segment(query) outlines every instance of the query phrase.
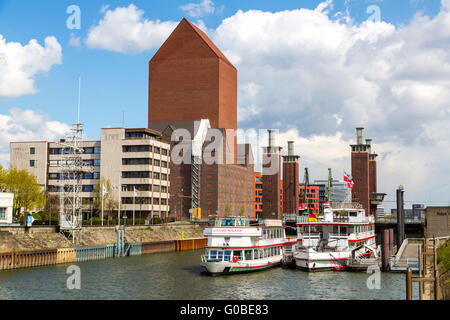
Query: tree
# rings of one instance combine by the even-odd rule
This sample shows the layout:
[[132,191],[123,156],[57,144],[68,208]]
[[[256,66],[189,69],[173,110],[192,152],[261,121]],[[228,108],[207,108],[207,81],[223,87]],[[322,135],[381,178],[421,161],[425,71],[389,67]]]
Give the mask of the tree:
[[101,213],[103,185],[107,192],[103,197],[103,205],[104,211],[106,211],[108,216],[112,216],[112,212],[118,207],[118,201],[112,198],[112,185],[110,180],[102,177],[98,183],[94,187],[94,192],[97,193],[97,197],[93,201],[94,207],[95,205],[99,213],[100,211]]
[[229,204],[225,205],[225,216],[228,217],[231,215],[231,210],[229,205],[227,205]]
[[46,201],[43,209],[46,215],[45,216],[46,220],[51,221],[52,219],[57,220],[58,220],[59,215],[60,201],[60,196],[58,195],[46,193]]
[[0,165],[0,191],[4,191],[6,187],[6,181],[7,171],[3,168],[1,164]]
[[239,216],[244,216],[245,211],[245,207],[243,206],[240,207]]
[[25,170],[19,170],[11,166],[6,175],[5,182],[7,192],[10,192],[14,194],[13,210],[16,217],[19,217],[23,215],[24,222],[26,222],[26,214],[31,210],[43,208],[42,207],[47,199],[41,190],[41,186],[37,182],[37,177]]

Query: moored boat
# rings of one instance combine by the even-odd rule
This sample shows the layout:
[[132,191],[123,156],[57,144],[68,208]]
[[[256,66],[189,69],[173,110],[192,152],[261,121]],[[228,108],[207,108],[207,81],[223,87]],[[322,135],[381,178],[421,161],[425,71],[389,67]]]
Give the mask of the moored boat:
[[281,220],[263,220],[254,225],[250,225],[250,219],[246,217],[222,217],[214,219],[204,231],[204,235],[208,238],[208,245],[206,249],[205,255],[202,255],[200,264],[205,268],[207,272],[214,275],[238,273],[256,271],[265,269],[280,265],[283,257],[283,246],[286,241],[285,229],[282,225]]
[[375,221],[373,216],[366,216],[364,209],[347,207],[330,209],[326,204],[323,217],[313,218],[307,215],[302,216],[298,216],[297,227],[297,244],[293,256],[296,266],[301,269],[308,271],[314,271],[327,270],[342,271],[352,266],[352,263],[365,259],[369,259],[377,264],[378,256],[378,251],[375,239]]

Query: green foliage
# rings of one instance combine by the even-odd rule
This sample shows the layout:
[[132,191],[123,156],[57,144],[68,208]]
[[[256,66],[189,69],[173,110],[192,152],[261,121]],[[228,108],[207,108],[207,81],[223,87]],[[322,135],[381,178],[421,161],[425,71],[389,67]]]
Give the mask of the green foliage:
[[445,270],[450,270],[450,243],[448,239],[447,241],[438,248],[437,257],[437,259],[438,263],[442,265],[442,269]]
[[6,186],[6,177],[8,173],[2,166],[0,163],[0,191],[1,191],[5,190]]
[[227,217],[231,216],[231,209],[229,205],[227,205],[229,204],[225,205],[225,216]]
[[245,211],[245,207],[243,206],[240,207],[239,216],[244,216]]
[[2,168],[2,174],[1,174],[4,186],[6,191],[14,194],[14,199],[13,206],[14,212],[17,217],[23,216],[26,220],[26,213],[30,211],[42,208],[46,200],[46,196],[41,191],[41,187],[37,182],[37,177],[25,170],[19,170],[13,167],[11,167],[6,173]]

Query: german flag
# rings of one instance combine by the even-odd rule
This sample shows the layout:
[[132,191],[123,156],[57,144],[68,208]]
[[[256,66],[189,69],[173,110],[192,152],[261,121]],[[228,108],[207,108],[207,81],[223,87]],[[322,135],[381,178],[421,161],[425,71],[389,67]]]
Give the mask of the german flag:
[[309,222],[318,222],[318,221],[315,215],[311,213],[309,213]]

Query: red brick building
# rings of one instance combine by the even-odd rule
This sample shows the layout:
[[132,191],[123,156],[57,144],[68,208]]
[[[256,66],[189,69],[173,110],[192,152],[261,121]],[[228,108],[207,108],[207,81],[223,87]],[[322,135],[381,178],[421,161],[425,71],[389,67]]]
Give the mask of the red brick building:
[[254,218],[257,219],[261,217],[262,217],[263,207],[262,200],[263,190],[262,173],[258,172],[254,172]]
[[274,141],[273,131],[269,129],[269,146],[264,148],[262,169],[263,179],[263,218],[268,219],[281,219],[281,214],[282,204],[280,205],[282,200],[281,195],[281,157],[280,155],[281,147],[275,146]]
[[[320,210],[319,193],[319,186],[315,186],[309,185],[307,188],[306,199],[307,209],[309,213],[312,213],[316,215],[316,216],[319,215]],[[300,184],[299,186],[298,184],[298,193],[301,194],[305,188],[304,184]],[[302,207],[303,203],[303,199],[299,199],[299,207]]]
[[363,134],[364,128],[357,128],[357,143],[351,146],[352,150],[351,157],[352,175],[354,184],[352,191],[352,201],[361,204],[367,215],[371,214],[376,216],[377,203],[371,204],[371,194],[374,195],[377,193],[377,169],[376,160],[377,154],[371,152],[371,139],[366,139],[364,143]]
[[283,213],[292,214],[298,214],[299,194],[298,190],[299,180],[299,156],[294,154],[293,141],[288,141],[288,155],[283,156],[283,181],[282,185],[283,195],[283,199],[282,203]]
[[[230,207],[232,216],[242,214],[251,217],[254,213],[254,204],[253,159],[250,145],[246,144],[237,145],[235,133],[237,126],[237,70],[204,33],[188,20],[183,19],[149,62],[148,127],[162,132],[165,139],[171,142],[172,148],[182,142],[172,140],[172,133],[177,129],[186,129],[192,139],[197,134],[199,121],[208,118],[211,128],[207,130],[207,136],[202,145],[204,156],[205,148],[210,142],[215,141],[212,137],[217,129],[221,132],[220,148],[222,155],[220,163],[207,164],[203,161],[199,166],[188,163],[175,164],[172,160],[170,166],[170,197],[169,202],[172,216],[177,210],[177,215],[181,212],[184,219],[190,218],[189,210],[194,206],[194,199],[201,209],[202,219],[215,215],[224,215],[226,207]],[[182,143],[191,144],[190,140]]]

